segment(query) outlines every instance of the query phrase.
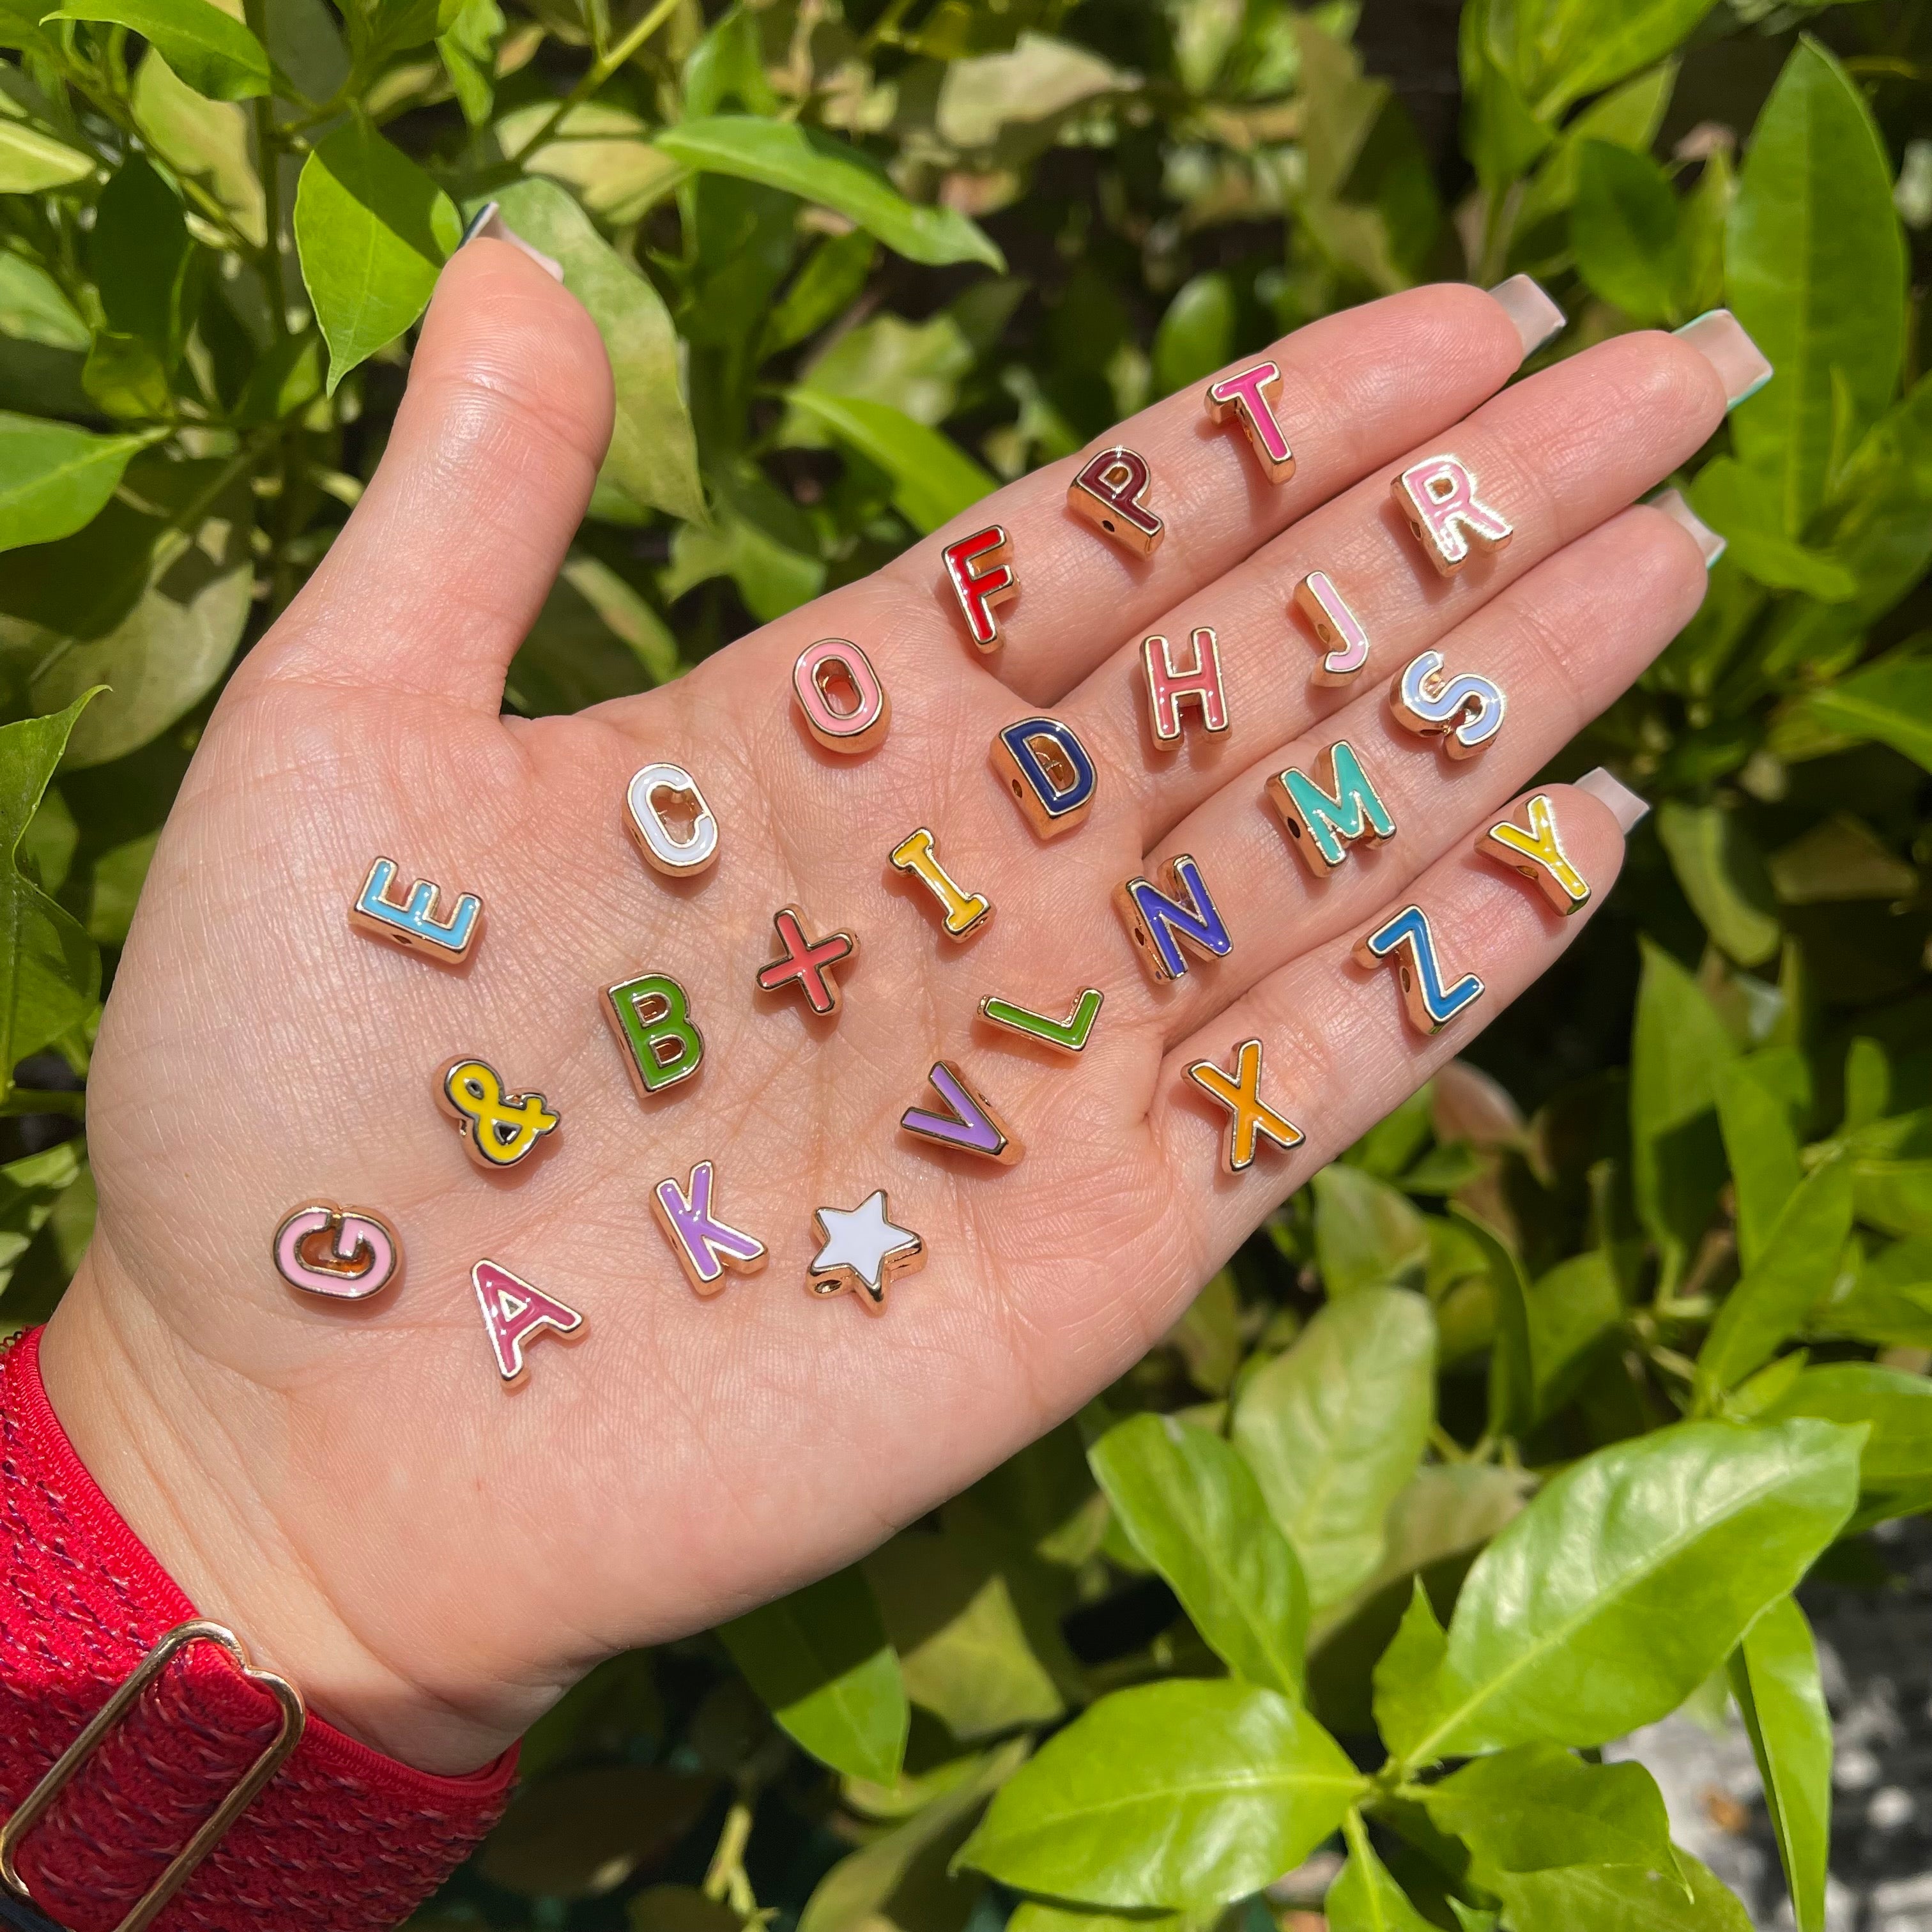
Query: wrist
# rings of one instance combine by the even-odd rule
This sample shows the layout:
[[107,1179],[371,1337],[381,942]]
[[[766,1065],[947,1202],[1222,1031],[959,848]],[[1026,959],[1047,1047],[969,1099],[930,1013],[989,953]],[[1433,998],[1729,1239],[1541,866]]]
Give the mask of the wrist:
[[260,1663],[298,1684],[317,1716],[358,1742],[421,1772],[460,1777],[498,1758],[555,1694],[555,1686],[505,1684],[454,1645],[440,1645],[434,1598],[418,1576],[390,1572],[394,1586],[380,1603],[350,1600],[316,1552],[353,1541],[359,1497],[353,1454],[339,1448],[329,1460],[338,1479],[318,1492],[291,1482],[289,1448],[304,1428],[298,1394],[264,1387],[187,1348],[140,1294],[112,1277],[116,1264],[97,1238],[40,1344],[40,1371],[52,1412],[89,1478],[198,1614],[235,1629]]

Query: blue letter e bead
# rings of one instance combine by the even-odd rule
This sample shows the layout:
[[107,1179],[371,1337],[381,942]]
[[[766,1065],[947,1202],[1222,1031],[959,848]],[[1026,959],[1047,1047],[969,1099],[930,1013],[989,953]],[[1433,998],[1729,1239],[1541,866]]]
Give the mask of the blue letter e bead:
[[1183,854],[1166,862],[1162,868],[1164,891],[1143,877],[1130,880],[1116,891],[1116,904],[1150,973],[1157,982],[1178,979],[1190,970],[1180,942],[1205,957],[1222,958],[1232,951],[1232,938],[1205,886],[1196,860]]
[[1084,820],[1095,794],[1096,770],[1091,758],[1071,728],[1052,718],[1036,716],[1008,726],[997,733],[992,747],[992,762],[1038,836],[1048,838],[1073,828]]
[[1356,947],[1356,958],[1365,966],[1384,962],[1394,966],[1408,1018],[1417,1030],[1426,1035],[1436,1034],[1484,993],[1484,984],[1474,973],[1466,974],[1453,986],[1444,988],[1435,940],[1426,916],[1418,906],[1411,904],[1361,940]]

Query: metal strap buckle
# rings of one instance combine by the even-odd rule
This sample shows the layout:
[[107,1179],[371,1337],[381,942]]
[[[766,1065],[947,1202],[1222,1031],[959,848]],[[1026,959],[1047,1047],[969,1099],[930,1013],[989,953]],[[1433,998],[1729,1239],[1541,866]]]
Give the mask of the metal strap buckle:
[[252,1667],[244,1646],[232,1632],[209,1622],[190,1622],[167,1633],[80,1735],[0,1829],[0,1881],[29,1904],[38,1904],[15,1867],[18,1848],[106,1737],[181,1652],[198,1642],[212,1642],[224,1650],[248,1680],[270,1694],[281,1710],[281,1726],[277,1736],[121,1924],[117,1932],[144,1932],[286,1761],[300,1742],[306,1724],[306,1709],[299,1691],[283,1678]]

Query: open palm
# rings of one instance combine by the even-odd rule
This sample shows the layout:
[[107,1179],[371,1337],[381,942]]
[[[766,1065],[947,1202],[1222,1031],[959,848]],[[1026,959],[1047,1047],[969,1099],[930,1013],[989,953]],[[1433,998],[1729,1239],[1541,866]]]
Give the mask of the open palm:
[[[1066,511],[1070,461],[1024,479],[881,572],[764,628],[662,691],[534,723],[499,716],[504,670],[548,586],[586,502],[608,424],[608,376],[588,319],[522,254],[482,241],[446,272],[382,468],[328,561],[225,692],[158,849],[104,1024],[92,1083],[99,1232],[45,1348],[50,1393],[102,1484],[198,1602],[300,1676],[324,1714],[432,1769],[478,1762],[605,1652],[706,1625],[850,1559],[1046,1429],[1132,1362],[1264,1214],[1424,1078],[1546,966],[1581,926],[1472,848],[1475,836],[1674,634],[1702,596],[1703,562],[1681,526],[1630,503],[1696,451],[1722,417],[1724,386],[1690,346],[1650,333],[1608,342],[1501,394],[1522,351],[1504,308],[1472,288],[1424,289],[1316,323],[1275,350],[1296,472],[1271,484],[1238,431],[1178,395],[1118,433],[1150,463],[1166,544],[1141,560]],[[397,1286],[353,1306],[293,1294],[269,1263],[281,1216],[317,1198],[380,1210],[406,1252]],[[1319,879],[1294,855],[1263,785],[1346,737],[1360,754],[1398,829]],[[1400,461],[1449,449],[1515,526],[1508,549],[1438,577],[1390,502]],[[1157,983],[1116,915],[1115,889],[1181,852],[1197,858],[1233,950]],[[377,854],[488,908],[470,962],[452,970],[353,932],[346,914]],[[1099,772],[1088,821],[1042,841],[988,761],[1000,728],[1045,710],[1074,728]],[[863,1295],[809,1292],[816,1209],[852,1210],[880,1188],[926,1256],[872,1320]],[[436,1102],[440,1070],[464,1055],[546,1096],[561,1126],[515,1166],[480,1172]],[[1481,756],[1453,761],[1391,717],[1388,681],[1427,648],[1507,692],[1508,724]],[[860,643],[891,697],[890,735],[863,758],[824,750],[807,731],[791,681],[800,652],[825,638]],[[604,989],[646,974],[678,981],[706,1045],[697,1076],[640,1100],[602,1007]],[[1358,938],[1412,899],[1428,912],[1450,974],[1478,974],[1486,994],[1433,1038],[1408,1024],[1392,976],[1352,963]],[[692,774],[721,827],[716,865],[675,880],[646,867],[623,826],[631,775],[662,760]],[[769,1250],[764,1270],[694,1294],[651,1209],[656,1184],[715,1163],[714,1214]],[[1165,751],[1150,736],[1139,646],[1215,629],[1232,717]],[[500,1381],[470,1276],[486,1256],[582,1312],[575,1337],[533,1340],[524,1386]],[[1185,1072],[1262,1041],[1264,1094],[1306,1137],[1231,1175],[1219,1160],[1230,1118]],[[1011,532],[1019,585],[992,654],[973,647],[940,564],[940,545],[996,520]],[[900,1126],[941,1059],[962,1070],[1024,1148],[1011,1166],[922,1143]],[[836,1017],[754,985],[790,905],[811,938],[854,933]],[[1367,668],[1343,687],[1312,680],[1322,652],[1288,599],[1314,568],[1341,588],[1372,641]],[[962,943],[888,854],[923,826],[950,874],[994,910]],[[1621,860],[1619,826],[1594,796],[1555,789],[1562,841],[1600,902]],[[1089,986],[1105,1004],[1077,1058],[986,1023],[986,995],[1064,1019]]]

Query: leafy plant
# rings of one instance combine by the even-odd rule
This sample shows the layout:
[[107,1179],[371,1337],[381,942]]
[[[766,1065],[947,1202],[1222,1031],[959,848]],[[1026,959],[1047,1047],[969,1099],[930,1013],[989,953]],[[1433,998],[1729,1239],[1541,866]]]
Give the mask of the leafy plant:
[[[1088,1932],[1277,1916],[1267,1886],[1324,1843],[1345,1858],[1325,1899],[1332,1928],[1738,1928],[1741,1906],[1678,1848],[1649,1774],[1597,1748],[1722,1684],[1749,1730],[1801,1932],[1822,1927],[1832,1738],[1799,1589],[1883,1520],[1932,1508],[1931,649],[1932,406],[1916,326],[1932,190],[1923,4],[1771,10],[1754,0],[1469,0],[1435,78],[1460,86],[1461,144],[1367,70],[1350,7],[1116,0],[659,0],[614,18],[605,0],[86,0],[56,10],[0,4],[0,805],[8,820],[0,1323],[40,1319],[87,1239],[93,1208],[80,1120],[93,1017],[199,723],[231,664],[322,556],[380,454],[416,323],[466,217],[492,200],[590,310],[616,371],[617,424],[590,519],[510,677],[511,704],[534,714],[643,688],[740,633],[880,563],[991,488],[1311,316],[1433,275],[1542,277],[1574,318],[1547,357],[1728,302],[1779,368],[1681,482],[1730,546],[1694,622],[1555,770],[1611,764],[1658,806],[1592,939],[1449,1071],[1294,1198],[1106,1397],[852,1570],[710,1635],[606,1665],[532,1734],[524,1796],[422,1924],[722,1932],[781,1914],[803,1930]],[[1427,69],[1430,16],[1415,10],[1404,68]]]

